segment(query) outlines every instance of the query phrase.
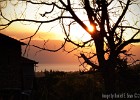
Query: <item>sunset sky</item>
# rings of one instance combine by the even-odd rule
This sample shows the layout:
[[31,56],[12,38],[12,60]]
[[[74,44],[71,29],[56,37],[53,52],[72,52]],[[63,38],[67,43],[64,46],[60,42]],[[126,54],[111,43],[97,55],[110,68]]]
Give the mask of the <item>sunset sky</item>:
[[[7,17],[6,18],[10,19],[17,18],[23,18],[37,20],[45,20],[47,19],[43,17],[42,18],[40,14],[44,13],[46,11],[46,7],[48,11],[50,9],[53,7],[46,6],[48,7],[44,6],[40,7],[41,6],[34,6],[30,4],[27,5],[22,3],[17,5],[18,6],[14,6],[10,3],[12,2],[8,2],[6,8],[3,9],[3,15]],[[19,39],[32,35],[35,32],[39,25],[38,23],[24,22],[14,22],[16,23],[12,23],[9,27],[4,30],[1,31],[8,34]],[[59,40],[63,40],[65,36],[64,37],[63,31],[59,22],[60,21],[54,21],[56,22],[47,23],[43,24],[40,28],[37,36],[34,37],[35,40],[40,40],[42,38],[48,40],[46,39]],[[87,40],[90,39],[90,35],[85,32],[79,25],[75,25],[70,29],[72,29],[71,31],[72,35],[71,35],[73,39],[81,39],[81,36],[83,40]],[[80,13],[78,15],[84,19],[82,20],[87,20],[87,16]],[[88,22],[85,22],[89,27],[90,30],[92,30],[92,28],[89,24]],[[17,3],[13,1],[12,3],[14,4]],[[23,14],[24,12],[24,16]],[[3,22],[5,22],[4,20]],[[69,20],[68,21],[69,23]]]
[[[23,3],[19,3],[18,5],[14,6],[12,5],[16,4],[16,1],[13,0],[13,1],[7,3],[6,7],[3,10],[3,15],[7,18],[9,19],[20,18],[34,19],[41,20],[46,20],[46,18],[40,16],[40,14],[44,13],[46,11],[46,7],[48,11],[53,7],[49,6],[34,6],[30,4],[27,5]],[[19,40],[25,38],[34,34],[39,25],[38,23],[24,22],[17,22],[13,23],[7,28],[3,30],[0,30],[0,32]],[[65,37],[65,36],[62,29],[60,23],[59,25],[59,21],[54,21],[56,22],[42,24],[37,34],[37,35],[32,39],[36,41],[39,40],[59,40],[63,41]],[[36,60],[43,63],[45,62],[58,63],[62,63],[62,61],[66,62],[67,64],[68,62],[73,63],[71,62],[77,63],[78,61],[75,56],[74,59],[70,61],[73,57],[73,55],[69,54],[67,54],[66,58],[64,57],[62,57],[62,55],[65,56],[63,52],[61,50],[61,52],[53,54],[48,52],[44,52],[40,54],[40,59],[38,56],[34,59]],[[76,24],[72,26],[71,31],[71,38],[76,41],[85,41],[90,39],[91,38],[89,34],[78,25]],[[131,20],[130,21],[133,26],[135,20],[140,20],[140,17],[136,19],[132,17],[131,18],[131,13],[128,13],[128,14],[126,17],[127,20]],[[83,20],[87,20],[87,16],[86,15],[79,11],[77,14]],[[140,13],[140,9],[136,6],[135,6],[130,9],[133,10],[134,10],[139,17]],[[140,55],[138,51],[140,43],[137,43],[138,47],[136,50],[136,47],[134,52],[135,52],[137,56],[138,57],[135,57],[140,59]],[[90,31],[92,31],[94,30],[92,26],[90,26],[88,21],[83,22],[89,27]],[[128,38],[132,35],[126,33],[125,37]],[[0,6],[3,7],[5,6],[5,3],[1,3]],[[56,58],[61,58],[64,60],[53,60]],[[4,23],[6,21],[2,20],[1,19],[0,23]],[[56,42],[53,46],[53,47],[57,47],[56,44],[57,46]],[[47,55],[47,57],[48,61],[44,60]],[[34,58],[33,55],[32,53],[30,57],[33,58]],[[67,20],[66,23],[69,23],[70,20]],[[137,25],[140,27],[140,22]],[[35,42],[33,42],[37,44],[39,43]],[[42,56],[45,54],[46,54],[46,56]],[[48,57],[52,55],[53,55],[52,57]],[[129,32],[130,32],[130,30],[126,31]],[[138,37],[140,38],[140,34]],[[116,20],[115,17],[114,20]],[[26,42],[25,39],[24,42]],[[60,42],[59,46],[61,44]],[[56,54],[57,57],[55,57]],[[50,47],[50,44],[49,45]]]

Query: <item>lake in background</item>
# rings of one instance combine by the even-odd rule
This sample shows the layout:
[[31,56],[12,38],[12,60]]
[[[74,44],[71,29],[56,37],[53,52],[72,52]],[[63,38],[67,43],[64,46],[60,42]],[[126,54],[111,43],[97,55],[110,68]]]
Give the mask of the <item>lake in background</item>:
[[48,71],[52,70],[57,71],[63,71],[67,72],[74,71],[79,71],[79,64],[37,64],[37,66],[35,70],[36,72],[40,72],[46,70]]

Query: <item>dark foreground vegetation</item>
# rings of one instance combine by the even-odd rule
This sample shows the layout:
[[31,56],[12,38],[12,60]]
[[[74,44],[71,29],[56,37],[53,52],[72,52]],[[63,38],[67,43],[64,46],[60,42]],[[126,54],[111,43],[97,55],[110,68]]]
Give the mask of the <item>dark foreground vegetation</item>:
[[[0,100],[103,100],[110,100],[111,97],[110,96],[111,94],[115,96],[112,98],[117,98],[117,100],[121,98],[127,98],[127,100],[128,100],[140,99],[140,64],[134,66],[116,71],[116,88],[115,93],[108,94],[105,92],[104,81],[100,72],[71,72],[53,71],[37,72],[36,74],[36,78],[35,78],[33,90],[29,91],[17,90],[19,89],[10,90],[0,91]],[[42,76],[39,75],[41,74]],[[129,93],[129,97],[128,95]]]
[[[38,100],[99,100],[103,99],[103,94],[105,94],[105,90],[104,86],[103,79],[101,76],[100,72],[91,73],[69,72],[51,71],[46,71],[42,73],[44,73],[44,77],[38,77],[36,78],[35,93],[35,99]],[[132,99],[135,96],[132,94],[136,93],[138,94],[136,98],[140,98],[140,65],[136,65],[131,68],[123,69],[117,72],[116,73],[116,79],[117,77],[116,86],[116,92],[111,94],[120,94],[124,93],[125,94],[125,98],[127,98],[126,95],[128,93],[133,95]]]

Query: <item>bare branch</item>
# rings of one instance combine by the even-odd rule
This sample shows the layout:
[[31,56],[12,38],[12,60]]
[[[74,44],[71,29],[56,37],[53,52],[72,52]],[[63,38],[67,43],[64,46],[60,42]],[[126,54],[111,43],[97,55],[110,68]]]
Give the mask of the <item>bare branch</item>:
[[133,39],[140,33],[140,29],[130,38]]
[[[85,47],[85,45],[94,40],[92,39],[91,39],[87,41],[83,42],[83,44],[80,44],[73,41],[69,38],[69,34],[68,34],[64,25],[64,22],[62,18],[62,27],[64,31],[65,35],[66,36],[65,41],[69,42],[73,44],[79,48],[79,47],[83,48],[81,47]],[[71,24],[70,22],[69,29]],[[70,32],[70,29],[69,30]]]
[[43,14],[40,14],[43,18],[45,15],[50,13],[54,11],[55,6],[53,4],[53,6],[51,10],[52,11],[48,11]]
[[[29,46],[32,39],[37,33],[39,30],[42,24],[42,22],[38,27],[35,33],[31,36],[26,38],[26,39],[29,38],[29,40],[24,51],[23,56],[25,56],[28,46]],[[23,39],[22,38],[22,40],[23,40]]]
[[126,6],[123,11],[121,15],[117,21],[112,29],[111,33],[113,36],[113,34],[118,26],[122,19],[126,13],[130,3],[130,0],[127,0],[127,2]]
[[59,1],[61,2],[63,6],[65,6],[67,11],[69,11],[75,21],[84,28],[87,32],[91,34],[91,33],[88,29],[88,28],[78,17],[72,9],[70,5],[66,5],[62,0]]
[[[55,18],[50,20],[44,21],[35,20],[29,19],[17,19],[11,20],[6,24],[0,24],[0,26],[7,27],[14,22],[18,22],[20,21],[27,22],[31,22],[40,23],[44,24],[42,23],[47,23],[51,22],[64,18],[69,18],[73,19],[73,17],[69,16],[59,16]],[[0,29],[1,30],[4,28]]]
[[132,38],[122,43],[117,49],[115,53],[116,55],[117,56],[123,48],[129,44],[133,43],[137,43],[140,42],[140,39],[134,39]]
[[99,66],[96,65],[89,60],[84,54],[80,54],[83,59],[84,59],[86,63],[90,65],[95,69],[99,69]]
[[48,2],[34,2],[30,0],[21,0],[19,1],[24,1],[28,3],[30,3],[36,5],[48,5],[52,6],[52,5],[58,8],[59,9],[66,9],[62,7],[61,7],[56,4],[56,2],[46,3]]
[[138,28],[131,26],[118,26],[118,27],[131,29],[140,30],[140,28]]
[[45,51],[56,52],[60,50],[65,46],[66,42],[65,40],[64,43],[61,45],[62,46],[57,49],[47,49],[47,48],[34,45],[29,45],[32,46]]

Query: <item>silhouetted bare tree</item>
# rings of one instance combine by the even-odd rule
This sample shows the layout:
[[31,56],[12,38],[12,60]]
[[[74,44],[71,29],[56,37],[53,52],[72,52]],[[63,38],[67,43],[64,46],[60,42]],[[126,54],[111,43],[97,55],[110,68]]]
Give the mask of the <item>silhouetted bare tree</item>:
[[[46,18],[45,20],[31,19],[20,17],[13,19],[6,18],[3,14],[3,9],[5,8],[1,6],[0,14],[1,22],[0,27],[1,25],[1,30],[6,28],[12,24],[12,23],[20,21],[23,22],[29,22],[40,23],[39,27],[38,28],[35,33],[30,37],[30,41],[33,36],[37,33],[42,24],[52,22],[59,20],[66,37],[65,36],[65,41],[63,45],[59,48],[56,50],[50,50],[44,47],[45,48],[43,48],[36,46],[37,47],[44,50],[53,51],[57,51],[65,47],[66,42],[69,42],[77,46],[72,50],[67,52],[71,52],[80,48],[88,47],[92,49],[94,45],[96,52],[92,51],[88,53],[86,52],[81,52],[78,56],[79,58],[83,58],[84,60],[85,61],[81,63],[82,66],[85,62],[86,63],[91,66],[94,69],[101,71],[103,76],[105,85],[107,92],[113,92],[115,89],[115,70],[119,67],[121,66],[118,59],[119,59],[123,56],[121,55],[127,56],[129,55],[126,49],[125,51],[124,49],[128,44],[140,42],[140,37],[138,37],[140,30],[139,21],[140,21],[139,17],[140,15],[132,8],[134,8],[139,5],[139,4],[138,0],[20,0],[13,4],[17,5],[21,3],[33,5],[46,6],[46,11],[43,13],[36,13],[41,15],[41,17]],[[91,35],[91,39],[86,41],[76,42],[71,39],[71,27],[76,24],[77,24],[81,26],[87,33]],[[90,25],[94,28],[94,31],[92,31],[88,30],[88,26],[84,23],[89,21]],[[98,64],[94,63],[92,59],[95,57],[97,57],[98,60]],[[83,14],[85,16],[86,14],[87,20],[84,19],[79,16]],[[6,5],[8,1],[1,1],[5,7]],[[47,7],[53,7],[48,12]],[[126,35],[129,35],[129,39],[124,37],[126,37]],[[129,16],[133,16],[134,19],[133,19]],[[80,34],[81,30],[79,33],[74,33],[76,34]],[[78,15],[80,11],[82,13]]]

